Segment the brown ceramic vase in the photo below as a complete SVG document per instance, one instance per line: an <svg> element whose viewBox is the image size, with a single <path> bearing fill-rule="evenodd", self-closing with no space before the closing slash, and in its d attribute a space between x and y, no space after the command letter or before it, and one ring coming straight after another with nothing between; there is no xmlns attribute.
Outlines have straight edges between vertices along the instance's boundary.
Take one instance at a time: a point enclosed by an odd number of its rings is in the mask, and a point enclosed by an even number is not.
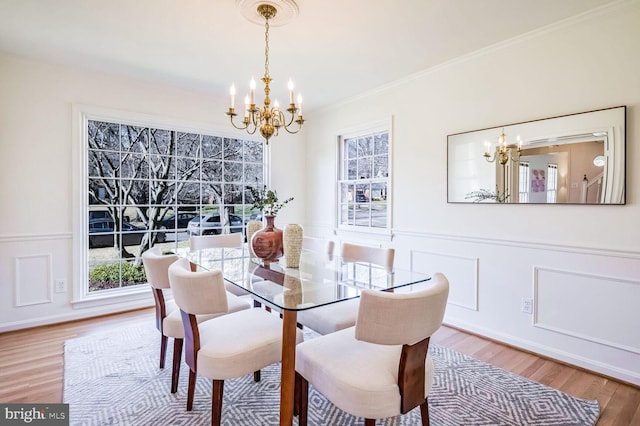
<svg viewBox="0 0 640 426"><path fill-rule="evenodd" d="M277 262L279 258L283 256L283 232L281 229L274 227L274 222L275 216L271 215L265 215L266 225L263 229L255 232L252 237L251 241L251 245L256 256L265 262Z"/></svg>

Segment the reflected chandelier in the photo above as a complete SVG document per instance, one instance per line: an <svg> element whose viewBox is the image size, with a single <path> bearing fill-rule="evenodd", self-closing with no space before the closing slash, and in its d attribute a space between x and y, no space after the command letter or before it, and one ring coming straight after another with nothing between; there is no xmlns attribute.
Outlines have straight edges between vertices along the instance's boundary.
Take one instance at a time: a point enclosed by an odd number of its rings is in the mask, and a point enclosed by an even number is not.
<svg viewBox="0 0 640 426"><path fill-rule="evenodd" d="M261 79L264 84L265 97L261 108L255 105L255 90L256 84L253 78L250 83L250 92L245 99L245 113L241 124L236 125L233 118L238 115L235 111L235 98L236 90L233 84L230 89L231 105L226 114L230 119L231 124L237 129L246 130L250 134L254 134L258 128L267 145L271 137L278 134L279 129L283 127L288 133L295 134L300 130L304 121L302 113L302 97L298 93L297 106L294 100L294 88L293 83L290 79L288 84L289 94L289 106L286 110L290 116L287 122L285 114L279 107L277 100L271 106L270 91L270 84L272 80L269 74L269 20L275 17L277 9L270 4L260 4L257 9L258 14L265 19L265 68L264 75Z"/></svg>
<svg viewBox="0 0 640 426"><path fill-rule="evenodd" d="M494 152L492 157L490 153L491 149L491 143L485 141L486 150L483 155L488 162L493 163L497 158L500 164L504 166L510 159L515 162L519 161L522 148L522 141L519 135L517 138L517 144L508 144L506 140L506 136L503 128Z"/></svg>

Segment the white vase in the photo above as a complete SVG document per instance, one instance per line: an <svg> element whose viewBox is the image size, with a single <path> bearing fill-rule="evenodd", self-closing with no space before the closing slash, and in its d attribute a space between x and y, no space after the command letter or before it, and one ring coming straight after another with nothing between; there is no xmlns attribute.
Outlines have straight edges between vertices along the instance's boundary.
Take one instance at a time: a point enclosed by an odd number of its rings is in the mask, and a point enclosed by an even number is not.
<svg viewBox="0 0 640 426"><path fill-rule="evenodd" d="M246 229L246 233L249 253L251 258L255 258L257 257L253 250L251 242L252 242L252 238L255 233L256 232L262 229L263 225L261 221L253 221L253 220L248 222Z"/></svg>
<svg viewBox="0 0 640 426"><path fill-rule="evenodd" d="M290 268L299 268L300 258L302 249L303 235L303 229L301 225L297 224L287 224L283 231L283 244L285 263L285 267Z"/></svg>

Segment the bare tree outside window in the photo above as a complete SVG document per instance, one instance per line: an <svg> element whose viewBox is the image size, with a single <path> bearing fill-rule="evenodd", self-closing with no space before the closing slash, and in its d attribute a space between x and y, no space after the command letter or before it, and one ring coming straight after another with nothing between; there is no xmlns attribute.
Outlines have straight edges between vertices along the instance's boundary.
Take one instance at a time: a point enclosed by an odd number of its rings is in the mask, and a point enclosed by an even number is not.
<svg viewBox="0 0 640 426"><path fill-rule="evenodd" d="M252 202L243 189L247 183L263 184L264 159L262 142L227 138L217 136L99 121L90 120L87 127L88 201L89 232L88 236L89 258L89 291L117 288L146 282L141 264L141 254L153 246L160 245L167 250L188 245L187 225L192 220L217 215L218 223L212 232L244 232L243 226L250 215Z"/></svg>

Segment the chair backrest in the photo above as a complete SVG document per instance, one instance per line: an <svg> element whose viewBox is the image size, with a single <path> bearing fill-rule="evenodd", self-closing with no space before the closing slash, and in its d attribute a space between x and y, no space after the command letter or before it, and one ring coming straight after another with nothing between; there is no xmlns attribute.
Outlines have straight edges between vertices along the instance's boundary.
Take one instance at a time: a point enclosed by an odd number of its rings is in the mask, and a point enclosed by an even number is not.
<svg viewBox="0 0 640 426"><path fill-rule="evenodd" d="M188 259L182 258L172 264L169 268L169 278L175 302L181 310L188 314L197 315L224 313L228 312L228 305L227 296L221 271L206 271L192 272L190 266Z"/></svg>
<svg viewBox="0 0 640 426"><path fill-rule="evenodd" d="M390 345L412 345L430 336L441 326L447 302L449 290L449 283L446 277L440 273L435 273L431 280L430 285L424 290L408 293L397 293L369 290L363 290L361 295L355 331L356 339L372 343Z"/></svg>
<svg viewBox="0 0 640 426"><path fill-rule="evenodd" d="M325 253L331 256L333 255L335 244L333 240L327 240L327 239L311 237L307 236L303 236L303 240L302 245L303 249L306 249L315 252L321 253Z"/></svg>
<svg viewBox="0 0 640 426"><path fill-rule="evenodd" d="M163 255L161 249L158 247L154 247L142 253L142 260L148 282L153 288L162 289L169 288L170 286L168 275L169 266L178 260L178 256L174 254L169 254Z"/></svg>
<svg viewBox="0 0 640 426"><path fill-rule="evenodd" d="M346 261L361 262L367 262L381 266L388 270L393 269L395 253L395 249L391 248L382 248L366 246L345 242L343 242L341 246L341 255Z"/></svg>
<svg viewBox="0 0 640 426"><path fill-rule="evenodd" d="M207 248L235 248L243 246L243 234L239 232L236 233L212 235L194 236L190 236L189 241L191 251Z"/></svg>

